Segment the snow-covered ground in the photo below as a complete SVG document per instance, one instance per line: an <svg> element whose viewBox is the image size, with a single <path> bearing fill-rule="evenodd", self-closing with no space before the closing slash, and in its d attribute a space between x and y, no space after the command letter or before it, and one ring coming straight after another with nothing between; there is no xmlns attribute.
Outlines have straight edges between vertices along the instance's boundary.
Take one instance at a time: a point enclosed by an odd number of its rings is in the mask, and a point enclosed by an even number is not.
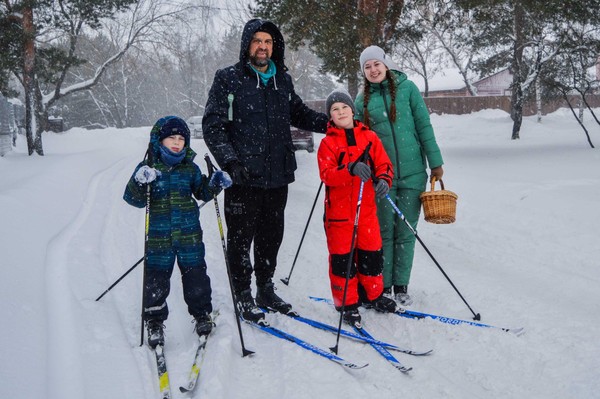
<svg viewBox="0 0 600 399"><path fill-rule="evenodd" d="M502 111L487 111L465 116L432 116L445 161L445 186L459 195L457 221L450 225L419 224L419 235L475 311L481 313L483 322L499 327L526 327L526 333L519 337L497 330L447 325L429 320L418 321L363 311L364 324L376 338L419 349L435 349L427 358L396 354L398 360L414 368L407 376L390 366L371 347L341 338L338 355L352 361L370 363L365 369L349 371L310 352L243 325L244 342L256 355L242 358L213 203L204 207L201 213L215 308L220 311L194 398L349 398L353 397L460 398L600 398L600 305L600 152L589 147L581 129L565 109L536 122L525 117L520 141L510 141L511 119ZM44 135L45 157L27 156L22 137L17 150L0 159L0 321L0 398L15 399L48 398L62 399L103 398L150 399L158 395L154 361L147 347L139 345L142 267L137 268L99 302L94 299L142 256L144 211L128 206L121 198L126 181L145 151L149 131L142 129L78 131ZM321 220L321 197L288 287L278 281L287 276L319 185L315 153L298 152L297 181L290 186L286 231L276 274L279 295L292 302L301 314L335 325L339 316L327 305L310 301L308 295L328 297L327 252ZM418 243L410 291L415 300L412 309L469 320L472 314ZM177 387L185 382L194 351L193 325L183 302L178 270L172 278L166 348L173 398L183 398ZM279 315L268 315L271 323L326 349L335 344L335 337ZM600 128L586 115L594 144L600 145ZM206 147L202 140L192 141L202 168Z"/></svg>

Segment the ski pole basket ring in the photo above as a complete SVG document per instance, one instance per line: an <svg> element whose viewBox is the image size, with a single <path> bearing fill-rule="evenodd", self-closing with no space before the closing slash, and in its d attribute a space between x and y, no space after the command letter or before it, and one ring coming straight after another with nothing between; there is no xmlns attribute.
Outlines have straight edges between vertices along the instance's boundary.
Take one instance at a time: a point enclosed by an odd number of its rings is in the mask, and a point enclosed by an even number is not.
<svg viewBox="0 0 600 399"><path fill-rule="evenodd" d="M458 196L453 191L445 190L443 181L439 179L441 190L435 191L435 185L436 179L433 175L431 178L431 190L420 194L420 198L423 206L425 221L436 224L449 224L455 222L456 218L456 203Z"/></svg>

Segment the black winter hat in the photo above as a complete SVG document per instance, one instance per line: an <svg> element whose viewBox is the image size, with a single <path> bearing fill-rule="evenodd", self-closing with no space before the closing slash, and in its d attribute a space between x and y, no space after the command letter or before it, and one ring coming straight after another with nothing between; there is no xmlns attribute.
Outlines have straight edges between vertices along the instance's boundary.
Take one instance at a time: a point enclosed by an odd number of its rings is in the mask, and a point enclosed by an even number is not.
<svg viewBox="0 0 600 399"><path fill-rule="evenodd" d="M174 135L182 135L185 139L186 146L190 145L190 132L188 127L185 121L181 118L174 116L170 116L166 121L160 129L159 138L159 142L168 137Z"/></svg>
<svg viewBox="0 0 600 399"><path fill-rule="evenodd" d="M331 119L330 110L332 105L337 102L341 102L347 104L351 109L354 115L356 114L354 103L348 92L342 89L336 89L330 93L326 100L326 112L329 119Z"/></svg>

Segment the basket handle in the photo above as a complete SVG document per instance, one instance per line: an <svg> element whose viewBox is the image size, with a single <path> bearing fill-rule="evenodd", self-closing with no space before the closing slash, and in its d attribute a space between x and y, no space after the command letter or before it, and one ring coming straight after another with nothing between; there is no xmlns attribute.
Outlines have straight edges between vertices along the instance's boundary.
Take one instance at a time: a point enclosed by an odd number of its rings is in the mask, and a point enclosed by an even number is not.
<svg viewBox="0 0 600 399"><path fill-rule="evenodd" d="M430 191L433 192L435 188L435 183L438 179L436 177L432 175L430 179L431 185ZM440 183L442 191L443 190L445 190L443 181L441 180L443 179L439 179L439 183Z"/></svg>

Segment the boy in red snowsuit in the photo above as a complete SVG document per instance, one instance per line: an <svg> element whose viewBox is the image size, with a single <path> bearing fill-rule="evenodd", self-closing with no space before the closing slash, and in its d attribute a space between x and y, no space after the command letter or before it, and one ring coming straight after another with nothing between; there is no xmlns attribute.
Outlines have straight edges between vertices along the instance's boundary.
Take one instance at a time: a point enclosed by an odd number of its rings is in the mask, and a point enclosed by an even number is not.
<svg viewBox="0 0 600 399"><path fill-rule="evenodd" d="M336 90L329 95L326 102L327 113L330 118L325 138L321 142L318 152L318 160L321 179L326 187L324 222L329 253L329 273L333 299L336 307L340 311L344 308L344 320L347 324L360 326L361 318L357 308L362 304L382 312L396 312L396 303L383 295L383 266L382 243L376 211L375 195L385 198L393 178L393 170L391 162L376 134L360 122L354 120L354 104L350 96L345 92ZM364 183L354 248L351 249L361 183ZM348 277L348 289L343 303L346 277ZM346 275L351 256L350 275Z"/></svg>

